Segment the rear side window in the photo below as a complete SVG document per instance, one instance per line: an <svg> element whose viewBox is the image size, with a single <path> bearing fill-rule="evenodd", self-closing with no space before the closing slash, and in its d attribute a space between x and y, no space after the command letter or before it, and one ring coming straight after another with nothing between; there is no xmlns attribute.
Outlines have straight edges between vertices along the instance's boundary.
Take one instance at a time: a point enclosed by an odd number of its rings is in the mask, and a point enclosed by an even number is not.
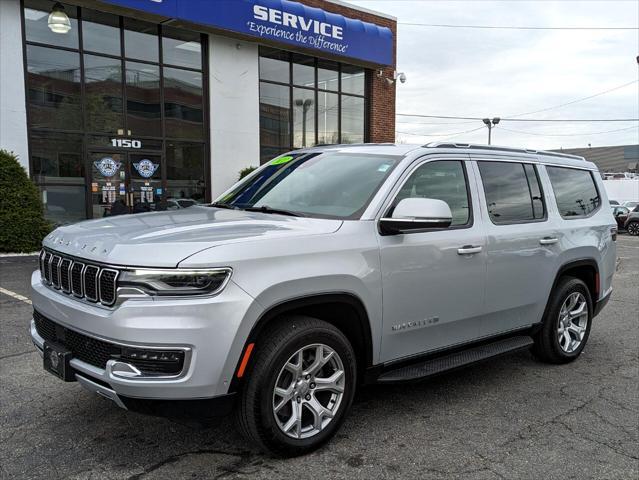
<svg viewBox="0 0 639 480"><path fill-rule="evenodd" d="M564 218L569 218L586 216L593 212L600 206L601 200L591 172L587 170L581 170L563 167L553 167L547 166L546 168L552 185L560 215Z"/></svg>
<svg viewBox="0 0 639 480"><path fill-rule="evenodd" d="M538 221L545 218L545 207L536 167L531 164L525 164L510 162L478 162L488 208L488 212L492 222L496 224L506 224Z"/></svg>

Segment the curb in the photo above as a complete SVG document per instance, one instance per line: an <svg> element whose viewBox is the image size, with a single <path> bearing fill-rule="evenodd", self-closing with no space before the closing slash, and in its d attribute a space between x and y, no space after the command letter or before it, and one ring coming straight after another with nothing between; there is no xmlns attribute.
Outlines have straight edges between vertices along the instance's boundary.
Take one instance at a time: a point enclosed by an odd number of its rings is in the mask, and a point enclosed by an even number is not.
<svg viewBox="0 0 639 480"><path fill-rule="evenodd" d="M40 252L31 252L29 253L0 253L0 258L9 257L25 257L38 256Z"/></svg>

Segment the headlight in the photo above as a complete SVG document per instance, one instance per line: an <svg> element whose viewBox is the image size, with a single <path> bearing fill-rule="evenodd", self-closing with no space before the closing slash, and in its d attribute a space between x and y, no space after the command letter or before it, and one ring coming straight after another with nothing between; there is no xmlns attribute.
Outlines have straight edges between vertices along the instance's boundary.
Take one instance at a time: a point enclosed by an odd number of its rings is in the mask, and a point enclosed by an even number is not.
<svg viewBox="0 0 639 480"><path fill-rule="evenodd" d="M118 286L139 288L149 295L166 296L211 295L218 293L224 288L231 275L232 270L228 268L200 269L141 269L123 271L118 280Z"/></svg>

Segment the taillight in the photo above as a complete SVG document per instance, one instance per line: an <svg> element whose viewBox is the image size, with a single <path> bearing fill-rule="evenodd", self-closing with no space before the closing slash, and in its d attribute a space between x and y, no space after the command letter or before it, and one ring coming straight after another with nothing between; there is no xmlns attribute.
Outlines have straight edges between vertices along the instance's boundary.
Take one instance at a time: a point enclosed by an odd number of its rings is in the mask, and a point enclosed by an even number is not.
<svg viewBox="0 0 639 480"><path fill-rule="evenodd" d="M611 227L610 231L613 242L614 241L618 240L617 239L618 228L616 227Z"/></svg>

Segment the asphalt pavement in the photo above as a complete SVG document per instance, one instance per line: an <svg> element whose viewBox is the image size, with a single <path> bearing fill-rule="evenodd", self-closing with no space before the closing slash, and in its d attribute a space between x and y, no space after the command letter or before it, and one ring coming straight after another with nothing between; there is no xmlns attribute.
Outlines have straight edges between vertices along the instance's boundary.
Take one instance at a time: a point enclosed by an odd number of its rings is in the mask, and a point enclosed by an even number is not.
<svg viewBox="0 0 639 480"><path fill-rule="evenodd" d="M612 300L595 321L586 350L578 360L569 365L553 366L539 363L524 351L417 384L367 387L361 390L341 431L325 448L304 457L284 460L271 457L252 448L237 432L230 417L206 424L195 421L175 421L123 411L109 401L83 390L77 383L65 384L46 372L27 334L32 305L7 292L29 297L29 275L36 267L36 257L0 257L0 477L8 479L55 478L89 479L232 478L270 479L301 478L333 479L337 478L512 479L639 479L639 237L618 236L620 264Z"/></svg>

